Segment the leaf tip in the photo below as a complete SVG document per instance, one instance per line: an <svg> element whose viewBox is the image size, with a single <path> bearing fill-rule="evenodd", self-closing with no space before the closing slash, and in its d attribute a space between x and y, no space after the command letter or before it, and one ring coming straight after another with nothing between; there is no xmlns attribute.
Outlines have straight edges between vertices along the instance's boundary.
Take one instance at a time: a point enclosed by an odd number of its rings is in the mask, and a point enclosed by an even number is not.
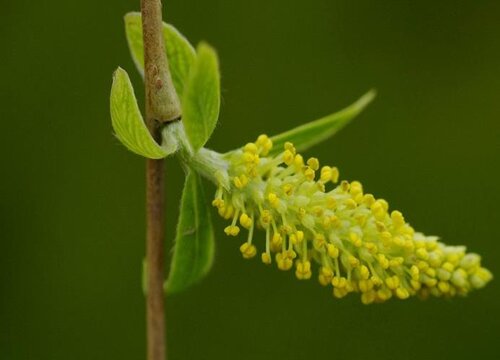
<svg viewBox="0 0 500 360"><path fill-rule="evenodd" d="M201 41L197 46L196 50L198 54L198 56L201 56L206 55L214 58L217 63L218 63L218 57L216 49L206 41Z"/></svg>
<svg viewBox="0 0 500 360"><path fill-rule="evenodd" d="M126 24L129 23L129 22L141 17L141 13L139 12L134 11L132 12L128 12L124 15L123 19Z"/></svg>
<svg viewBox="0 0 500 360"><path fill-rule="evenodd" d="M377 90L374 88L372 88L365 94L360 98L360 102L362 102L366 105L365 106L372 102L376 97L377 95Z"/></svg>
<svg viewBox="0 0 500 360"><path fill-rule="evenodd" d="M352 110L357 114L361 112L376 98L377 94L377 90L373 88L359 98L352 106ZM348 120L352 120L352 117L351 119Z"/></svg>
<svg viewBox="0 0 500 360"><path fill-rule="evenodd" d="M215 49L206 41L203 40L199 42L197 46L197 50L208 50L215 51Z"/></svg>
<svg viewBox="0 0 500 360"><path fill-rule="evenodd" d="M113 80L120 76L126 76L128 75L126 71L122 68L119 66L118 66L113 73L112 78L113 76Z"/></svg>

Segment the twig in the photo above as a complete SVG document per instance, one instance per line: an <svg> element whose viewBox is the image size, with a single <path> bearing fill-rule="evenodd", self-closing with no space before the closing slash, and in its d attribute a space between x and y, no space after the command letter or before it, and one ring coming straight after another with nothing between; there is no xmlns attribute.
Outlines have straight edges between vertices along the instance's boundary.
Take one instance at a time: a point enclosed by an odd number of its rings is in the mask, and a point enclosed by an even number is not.
<svg viewBox="0 0 500 360"><path fill-rule="evenodd" d="M161 0L141 0L141 6L143 29L144 57L146 98L146 116L150 126L157 126L163 123L179 119L181 115L180 103L173 85L168 66L168 62L164 46L162 27L162 7Z"/></svg>
<svg viewBox="0 0 500 360"><path fill-rule="evenodd" d="M166 360L166 352L165 318L163 285L164 277L164 256L163 243L165 230L164 193L164 161L148 159L146 166L146 202L147 224L146 254L147 262L147 299L146 303L147 321L147 350L148 360ZM179 101L170 76L166 54L164 47L162 31L162 9L161 0L141 0L143 31L145 78L146 122L156 141L161 142L161 125L167 122L180 119L181 114Z"/></svg>

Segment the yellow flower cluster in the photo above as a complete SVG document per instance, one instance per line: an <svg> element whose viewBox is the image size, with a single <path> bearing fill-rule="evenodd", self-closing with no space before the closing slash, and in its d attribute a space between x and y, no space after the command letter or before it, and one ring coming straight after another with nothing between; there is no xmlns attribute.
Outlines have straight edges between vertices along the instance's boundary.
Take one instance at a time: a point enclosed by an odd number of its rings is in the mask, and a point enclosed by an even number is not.
<svg viewBox="0 0 500 360"><path fill-rule="evenodd" d="M337 167L321 166L317 158L304 160L291 143L286 143L282 152L276 156L268 156L273 144L266 135L260 135L255 143L250 143L229 155L231 186L229 190L219 186L213 202L220 215L232 223L224 229L227 235L236 236L240 233L240 226L249 231L247 240L240 248L243 257L249 259L256 256L257 249L254 243L254 228L262 228L265 232L265 249L261 254L262 263L271 264L274 260L280 270L291 270L295 263L295 274L298 279L310 279L312 275L312 261L319 265L317 278L322 286L332 285L334 297L341 298L352 292L360 292L362 303L367 304L385 301L392 297L405 299L413 295L428 296L443 296L466 295L470 290L484 287L492 278L491 272L481 266L479 255L467 252L464 246L446 246L436 238L417 233L405 220L401 212L395 210L390 212L388 202L363 192L362 183L342 181L330 191L326 189L339 181L339 173Z"/></svg>

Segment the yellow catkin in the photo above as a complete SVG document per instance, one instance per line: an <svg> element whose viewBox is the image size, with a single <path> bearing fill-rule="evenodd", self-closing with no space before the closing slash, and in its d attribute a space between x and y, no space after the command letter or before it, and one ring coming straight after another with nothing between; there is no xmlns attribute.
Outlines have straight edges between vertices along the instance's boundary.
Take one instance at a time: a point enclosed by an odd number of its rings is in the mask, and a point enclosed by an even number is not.
<svg viewBox="0 0 500 360"><path fill-rule="evenodd" d="M321 166L317 158L310 158L305 162L292 143L286 142L280 152L274 151L271 139L265 135L260 135L256 141L245 145L241 150L231 153L228 158L228 172L231 180L230 189L220 186L212 203L222 217L233 222L223 230L229 236L240 236L240 227L248 231L248 238L240 247L242 257L249 259L257 255L257 247L261 247L261 261L265 264L275 263L278 269L286 271L295 266L295 276L301 280L311 279L316 265L317 279L322 286L333 286L333 297L342 298L351 293L359 293L363 304L379 303L394 298L403 300L416 295L422 298L430 296L448 297L467 294L472 290L484 287L492 278L492 273L482 266L480 255L466 252L465 247L447 246L436 238L417 232L409 225L401 211L390 210L388 202L364 191L363 185L358 181L341 181L338 186L332 185L339 181L339 171L335 166ZM254 230L263 229L267 236L254 236Z"/></svg>

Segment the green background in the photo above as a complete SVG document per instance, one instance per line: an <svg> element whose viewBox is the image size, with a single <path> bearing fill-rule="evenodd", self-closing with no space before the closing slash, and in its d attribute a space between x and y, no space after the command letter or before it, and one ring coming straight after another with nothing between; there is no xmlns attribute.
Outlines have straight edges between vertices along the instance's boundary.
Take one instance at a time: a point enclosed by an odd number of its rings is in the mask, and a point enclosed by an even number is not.
<svg viewBox="0 0 500 360"><path fill-rule="evenodd" d="M484 264L500 277L499 188L500 1L354 1L350 0L268 1L224 1L166 0L166 19L176 25L193 43L206 39L217 48L221 60L223 99L221 121L208 146L223 151L242 145L263 132L273 134L340 109L374 86L379 92L375 104L332 140L306 153L338 166L344 178L362 180L367 190L390 201L392 208L401 209L414 227L429 234L439 234L448 244L463 244L483 255ZM37 1L3 0L0 27L0 102L2 166L0 184L0 359L143 359L145 354L144 301L141 291L141 264L144 252L144 160L126 151L112 135L108 104L112 72L119 64L131 74L139 99L144 98L141 81L128 54L121 17L128 11L138 9L138 0ZM240 242L223 234L223 221L216 220L217 250L215 266L204 282L185 293L167 298L169 359L449 359L492 358L497 351L500 328L500 291L497 280L466 298L398 301L364 307L356 295L339 301L315 282L298 282L292 274L268 268L257 261L243 261L238 250ZM168 246L173 235L183 176L175 160L167 160Z"/></svg>

